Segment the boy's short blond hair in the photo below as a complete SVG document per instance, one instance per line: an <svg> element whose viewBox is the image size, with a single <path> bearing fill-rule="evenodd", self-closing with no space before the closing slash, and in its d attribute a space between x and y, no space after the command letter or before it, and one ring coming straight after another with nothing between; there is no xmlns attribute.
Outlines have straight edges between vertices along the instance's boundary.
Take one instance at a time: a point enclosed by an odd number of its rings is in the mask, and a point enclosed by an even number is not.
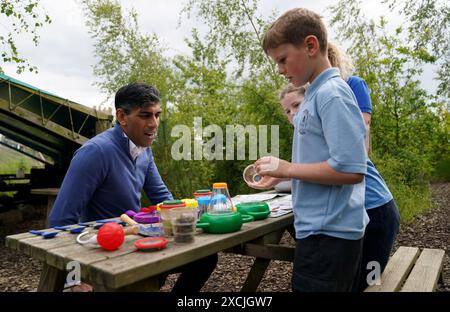
<svg viewBox="0 0 450 312"><path fill-rule="evenodd" d="M269 49L273 49L283 44L291 44L297 47L303 43L305 38L310 35L317 37L320 47L321 54L325 54L327 50L327 30L321 16L314 12L303 8L296 8L287 11L276 20L269 28L266 32L263 39L262 46L266 54Z"/></svg>

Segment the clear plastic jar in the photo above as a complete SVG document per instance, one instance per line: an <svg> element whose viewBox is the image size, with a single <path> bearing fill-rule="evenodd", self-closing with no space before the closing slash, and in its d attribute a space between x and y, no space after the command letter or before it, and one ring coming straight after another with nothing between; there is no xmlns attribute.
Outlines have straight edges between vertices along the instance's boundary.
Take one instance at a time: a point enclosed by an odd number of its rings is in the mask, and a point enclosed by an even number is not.
<svg viewBox="0 0 450 312"><path fill-rule="evenodd" d="M212 196L203 196L197 198L198 206L198 219L200 219L202 215L208 211L208 207L210 203L211 197Z"/></svg>
<svg viewBox="0 0 450 312"><path fill-rule="evenodd" d="M222 214L231 213L235 211L235 209L228 191L227 183L223 182L218 183L213 183L213 189L209 205L208 206L208 214Z"/></svg>
<svg viewBox="0 0 450 312"><path fill-rule="evenodd" d="M169 237L173 236L173 227L172 229L170 210L173 208L177 208L186 207L186 205L183 201L179 200L170 200L168 201L164 201L159 207L161 214L161 219L163 227L163 231L165 236Z"/></svg>
<svg viewBox="0 0 450 312"><path fill-rule="evenodd" d="M170 209L171 222L174 236L174 241L177 243L189 243L194 241L194 236L196 231L196 227L197 215L196 209L192 209L192 207L182 207L178 208L174 208Z"/></svg>

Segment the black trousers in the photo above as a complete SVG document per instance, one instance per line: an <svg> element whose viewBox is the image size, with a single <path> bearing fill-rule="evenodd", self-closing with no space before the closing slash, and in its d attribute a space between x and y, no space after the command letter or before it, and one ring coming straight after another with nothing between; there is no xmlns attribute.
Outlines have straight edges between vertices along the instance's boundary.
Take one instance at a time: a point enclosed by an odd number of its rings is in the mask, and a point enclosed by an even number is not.
<svg viewBox="0 0 450 312"><path fill-rule="evenodd" d="M367 267L370 262L374 261L378 262L382 273L384 270L388 261L394 243L399 230L400 218L398 209L394 200L391 201L379 207L366 210L370 219L370 220L366 228L363 243L363 248L361 266L361 273L357 282L356 291L363 291L368 286L367 279L368 276L374 268L371 266Z"/></svg>
<svg viewBox="0 0 450 312"><path fill-rule="evenodd" d="M355 240L348 240L320 234L318 235L311 235L303 239L297 239L296 244L295 255L292 279L292 288L294 292L348 292L353 290L354 283L359 273L362 250L363 239Z"/></svg>

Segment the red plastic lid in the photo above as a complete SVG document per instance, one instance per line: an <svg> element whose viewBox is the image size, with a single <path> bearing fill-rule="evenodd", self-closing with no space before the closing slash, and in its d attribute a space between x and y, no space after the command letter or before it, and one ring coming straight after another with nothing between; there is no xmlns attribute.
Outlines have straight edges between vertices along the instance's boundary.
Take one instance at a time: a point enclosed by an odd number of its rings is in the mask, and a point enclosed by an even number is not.
<svg viewBox="0 0 450 312"><path fill-rule="evenodd" d="M147 207L142 207L140 211L141 212L150 213L156 210L157 206L156 205L152 205Z"/></svg>
<svg viewBox="0 0 450 312"><path fill-rule="evenodd" d="M160 205L160 209L168 209L175 208L184 207L187 205L183 202L179 204L164 204L164 203Z"/></svg>
<svg viewBox="0 0 450 312"><path fill-rule="evenodd" d="M167 246L168 240L162 237L149 237L147 238L139 239L134 243L135 247L141 250L156 249L163 249Z"/></svg>

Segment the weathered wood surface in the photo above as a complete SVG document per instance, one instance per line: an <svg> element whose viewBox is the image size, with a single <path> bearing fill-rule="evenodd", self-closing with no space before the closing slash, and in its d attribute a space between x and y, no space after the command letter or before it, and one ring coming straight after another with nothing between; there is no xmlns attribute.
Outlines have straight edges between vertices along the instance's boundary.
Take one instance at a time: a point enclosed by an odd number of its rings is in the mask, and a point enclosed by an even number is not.
<svg viewBox="0 0 450 312"><path fill-rule="evenodd" d="M394 254L390 259L381 277L381 285L373 285L366 288L365 292L394 292L399 291L402 285L406 279L420 253L419 248L413 247L408 247L400 246Z"/></svg>
<svg viewBox="0 0 450 312"><path fill-rule="evenodd" d="M415 263L414 267L404 285L401 290L403 292L431 292L435 290L437 286L437 283L442 271L443 262L445 253L444 250L436 249L423 249L422 253Z"/></svg>
<svg viewBox="0 0 450 312"><path fill-rule="evenodd" d="M41 188L37 189L31 189L30 192L31 194L38 195L48 195L55 196L58 194L59 190L59 188Z"/></svg>
<svg viewBox="0 0 450 312"><path fill-rule="evenodd" d="M431 292L436 289L438 281L441 276L445 251L440 249L423 249L421 252L420 248L400 246L390 259L382 275L380 285L373 285L366 288L365 292Z"/></svg>
<svg viewBox="0 0 450 312"><path fill-rule="evenodd" d="M126 236L125 242L118 250L110 252L77 244L76 239L77 234L66 232L59 233L55 238L47 239L27 233L7 236L6 241L7 247L18 250L32 257L40 260L47 265L61 272L65 272L66 264L71 261L79 261L81 268L81 276L83 280L88 281L104 290L134 289L138 286L146 285L152 289L156 289L156 276L187 263L235 246L261 238L271 233L282 231L293 223L293 214L289 214L276 218L269 218L243 224L241 230L237 232L224 234L214 234L200 233L196 235L193 243L187 244L177 244L171 240L166 249L150 252L137 251L133 242L143 237L134 235ZM273 236L269 235L270 241L260 240L266 244L273 242Z"/></svg>

